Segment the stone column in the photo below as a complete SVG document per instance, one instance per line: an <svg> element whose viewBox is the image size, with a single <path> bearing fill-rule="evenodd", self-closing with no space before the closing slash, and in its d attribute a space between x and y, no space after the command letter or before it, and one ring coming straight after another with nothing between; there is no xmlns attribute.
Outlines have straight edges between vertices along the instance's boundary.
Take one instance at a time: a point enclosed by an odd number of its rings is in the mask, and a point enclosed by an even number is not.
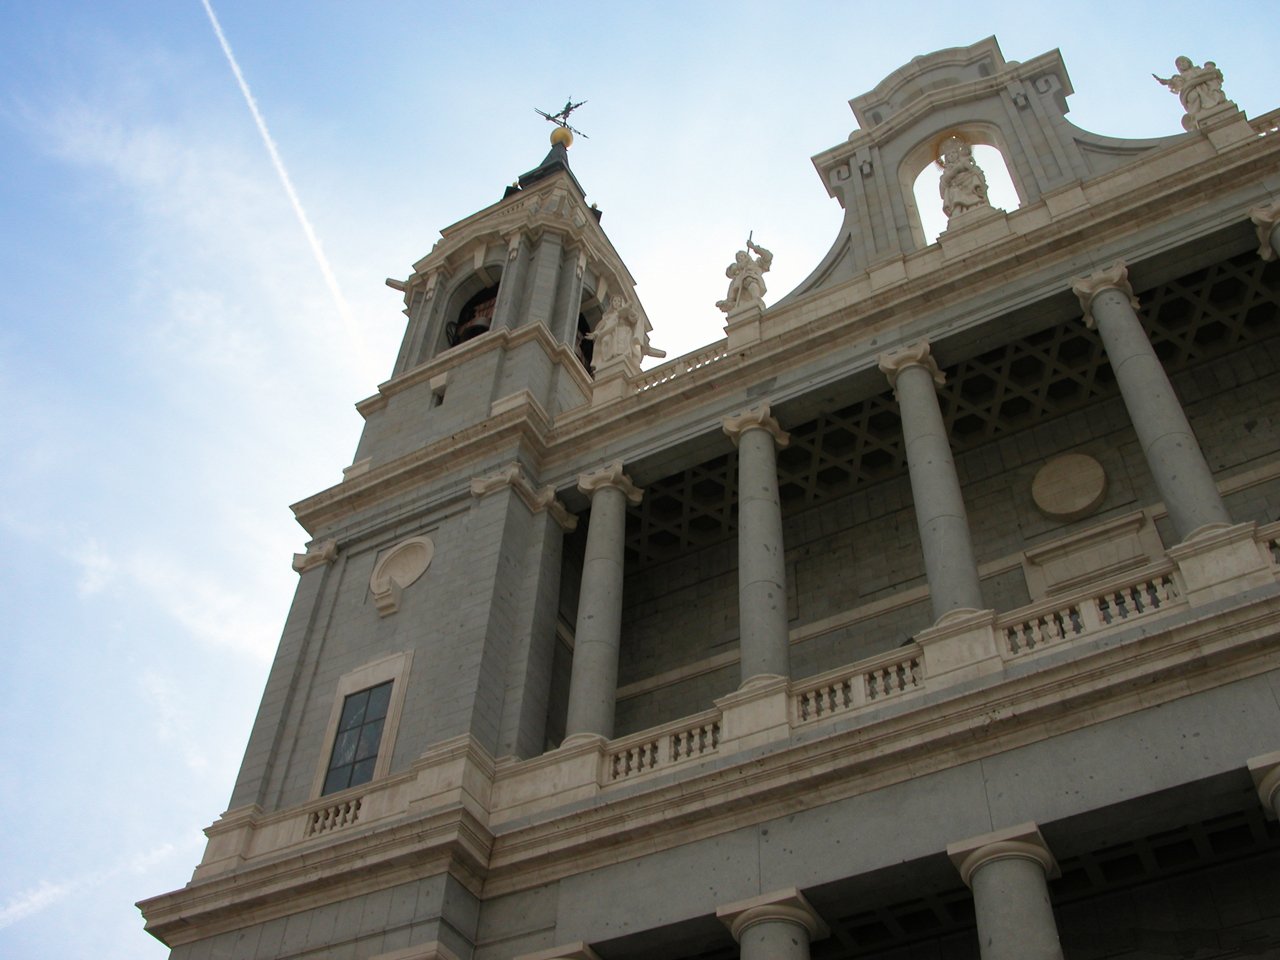
<svg viewBox="0 0 1280 960"><path fill-rule="evenodd" d="M1255 226L1259 242L1258 254L1265 261L1275 260L1280 254L1280 199L1278 199L1250 210L1250 218Z"/></svg>
<svg viewBox="0 0 1280 960"><path fill-rule="evenodd" d="M617 461L579 478L579 489L592 498L577 616L566 728L566 742L576 735L612 736L616 693L624 565L626 504L640 502L642 493L623 472L621 461Z"/></svg>
<svg viewBox="0 0 1280 960"><path fill-rule="evenodd" d="M878 366L888 378L899 403L908 469L935 622L953 610L975 610L984 608L965 509L948 438L937 399L936 388L944 383L944 376L931 356L927 339L915 345L881 355Z"/></svg>
<svg viewBox="0 0 1280 960"><path fill-rule="evenodd" d="M1028 823L948 846L946 851L974 896L981 960L1062 960L1063 956L1047 887L1047 879L1058 874L1056 862L1034 823Z"/></svg>
<svg viewBox="0 0 1280 960"><path fill-rule="evenodd" d="M795 887L783 890L719 908L716 916L728 926L735 939L739 943L741 960L809 960L811 941L824 938L829 934L829 929L803 895Z"/></svg>
<svg viewBox="0 0 1280 960"><path fill-rule="evenodd" d="M784 547L775 451L789 444L789 437L771 415L768 403L723 419L723 429L738 447L738 537L740 660L740 689L753 677L764 675L789 677L789 641Z"/></svg>
<svg viewBox="0 0 1280 960"><path fill-rule="evenodd" d="M1249 759L1247 764L1261 802L1275 817L1280 818L1280 751Z"/></svg>
<svg viewBox="0 0 1280 960"><path fill-rule="evenodd" d="M1073 281L1072 288L1081 301L1086 324L1099 332L1131 420L1156 485L1180 540L1209 524L1230 524L1230 518L1221 500L1211 472L1169 380L1134 309L1139 305L1129 284L1125 264L1119 260L1110 267Z"/></svg>

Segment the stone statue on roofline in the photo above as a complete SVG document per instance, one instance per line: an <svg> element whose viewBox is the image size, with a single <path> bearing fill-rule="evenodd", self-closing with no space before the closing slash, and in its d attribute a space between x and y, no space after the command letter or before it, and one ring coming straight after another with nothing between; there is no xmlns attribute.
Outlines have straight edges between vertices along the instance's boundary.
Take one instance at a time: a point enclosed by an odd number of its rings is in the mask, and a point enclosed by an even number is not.
<svg viewBox="0 0 1280 960"><path fill-rule="evenodd" d="M770 251L754 243L749 235L745 249L736 252L734 262L727 267L725 272L730 282L725 298L715 305L726 314L733 314L743 309L755 306L764 311L763 296L767 289L762 274L768 272L772 263L773 256ZM751 251L759 255L754 259L751 255Z"/></svg>
<svg viewBox="0 0 1280 960"><path fill-rule="evenodd" d="M1187 56L1178 56L1174 62L1178 72L1169 78L1163 78L1153 74L1156 80L1178 96L1186 112L1182 120L1183 129L1190 131L1197 129L1201 118L1209 111L1228 102L1222 88L1223 75L1213 61L1206 61L1203 66L1197 66Z"/></svg>
<svg viewBox="0 0 1280 960"><path fill-rule="evenodd" d="M943 202L943 210L949 219L979 208L990 208L988 197L988 184L984 173L973 158L971 146L958 136L952 135L943 140L937 162L943 171L939 183L939 192Z"/></svg>
<svg viewBox="0 0 1280 960"><path fill-rule="evenodd" d="M660 358L667 356L665 352L652 347L649 342L649 328L636 306L630 303L621 294L614 294L610 299L601 319L592 332L585 337L594 342L593 367L600 369L619 360L624 360L634 373L638 371L645 356Z"/></svg>

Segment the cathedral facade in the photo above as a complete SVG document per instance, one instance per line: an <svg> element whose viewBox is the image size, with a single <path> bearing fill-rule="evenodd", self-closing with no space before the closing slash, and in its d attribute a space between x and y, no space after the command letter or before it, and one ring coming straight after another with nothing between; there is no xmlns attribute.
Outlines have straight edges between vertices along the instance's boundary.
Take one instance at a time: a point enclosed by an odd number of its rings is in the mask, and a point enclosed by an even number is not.
<svg viewBox="0 0 1280 960"><path fill-rule="evenodd" d="M860 129L813 161L844 217L835 245L800 286L766 306L771 251L751 241L727 269L725 340L643 371L651 327L628 271L569 166L570 128L557 126L549 155L491 206L453 225L401 281L408 327L391 377L358 405L365 431L341 482L293 506L311 541L294 562L300 580L228 809L208 829L207 851L187 887L140 903L148 929L182 960L640 960L1199 958L1280 955L1280 269L1280 112L1249 119L1227 98L1218 69L1181 58L1167 84L1184 107L1183 133L1146 141L1099 137L1066 120L1071 81L1057 52L1008 63L994 39L917 58L851 102ZM997 149L1018 193L1015 211L992 206L974 146ZM913 184L935 162L947 229L927 239Z"/></svg>

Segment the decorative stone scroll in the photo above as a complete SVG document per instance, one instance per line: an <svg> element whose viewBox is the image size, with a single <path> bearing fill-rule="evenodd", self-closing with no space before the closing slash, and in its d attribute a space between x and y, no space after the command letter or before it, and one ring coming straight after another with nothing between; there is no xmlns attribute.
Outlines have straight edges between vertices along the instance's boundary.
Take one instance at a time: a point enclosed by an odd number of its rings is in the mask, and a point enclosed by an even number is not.
<svg viewBox="0 0 1280 960"><path fill-rule="evenodd" d="M594 471L580 475L578 485L580 491L589 495L603 487L614 487L621 491L629 502L634 505L640 503L643 497L643 490L637 487L625 473L621 460L616 460Z"/></svg>
<svg viewBox="0 0 1280 960"><path fill-rule="evenodd" d="M376 563L370 579L370 588L379 616L384 617L398 611L403 590L412 585L425 573L434 556L434 543L429 537L421 536L407 539L388 550Z"/></svg>
<svg viewBox="0 0 1280 960"><path fill-rule="evenodd" d="M1280 252L1280 198L1269 203L1256 207L1250 211L1250 218L1255 226L1259 243L1258 254L1261 259L1268 262L1276 259Z"/></svg>
<svg viewBox="0 0 1280 960"><path fill-rule="evenodd" d="M1127 277L1127 265L1121 260L1117 260L1108 267L1102 268L1087 276L1075 278L1071 284L1071 289L1078 297L1084 312L1083 319L1089 329L1095 329L1095 322L1091 312L1092 303L1096 296L1105 290L1112 289L1117 290L1128 298L1130 306L1136 311L1141 308Z"/></svg>
<svg viewBox="0 0 1280 960"><path fill-rule="evenodd" d="M722 421L722 428L725 434L733 440L735 447L739 445L743 432L752 429L761 429L771 434L778 448L784 448L789 445L790 435L780 427L776 419L772 417L769 403L765 402L755 407L739 413L726 416Z"/></svg>
<svg viewBox="0 0 1280 960"><path fill-rule="evenodd" d="M303 574L316 567L335 562L338 554L337 542L331 539L310 543L305 553L297 553L293 555L292 567L298 574Z"/></svg>
<svg viewBox="0 0 1280 960"><path fill-rule="evenodd" d="M470 487L472 495L478 499L500 490L510 487L533 513L547 511L565 532L572 532L577 526L577 518L571 514L556 496L554 487L548 485L541 488L534 488L519 462L513 461L494 474L473 478Z"/></svg>
<svg viewBox="0 0 1280 960"><path fill-rule="evenodd" d="M942 386L945 382L945 376L932 356L930 344L927 339L922 339L914 344L881 354L878 360L879 369L885 374L892 388L896 389L898 377L901 372L911 366L921 366L928 370L936 386Z"/></svg>

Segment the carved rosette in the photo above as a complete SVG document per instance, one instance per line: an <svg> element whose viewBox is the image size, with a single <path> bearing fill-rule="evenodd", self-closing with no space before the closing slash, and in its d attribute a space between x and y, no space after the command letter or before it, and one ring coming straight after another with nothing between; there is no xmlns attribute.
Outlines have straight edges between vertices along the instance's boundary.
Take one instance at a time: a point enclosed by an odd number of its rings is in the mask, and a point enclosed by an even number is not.
<svg viewBox="0 0 1280 960"><path fill-rule="evenodd" d="M1092 303L1098 294L1106 290L1114 289L1126 296L1132 308L1136 311L1140 305L1128 280L1126 264L1120 259L1109 266L1098 270L1088 276L1075 278L1071 284L1071 288L1080 301L1086 326L1091 330L1096 326L1091 311Z"/></svg>
<svg viewBox="0 0 1280 960"><path fill-rule="evenodd" d="M735 446L739 445L742 434L748 430L755 429L764 430L772 435L778 448L784 448L789 444L790 438L789 434L781 428L776 419L771 416L770 405L766 402L747 410L724 417L722 421L722 429L733 441Z"/></svg>
<svg viewBox="0 0 1280 960"><path fill-rule="evenodd" d="M434 543L429 537L420 536L410 538L399 543L382 555L375 565L370 580L370 589L380 617L384 617L398 611L403 590L415 583L426 571L434 556Z"/></svg>
<svg viewBox="0 0 1280 960"><path fill-rule="evenodd" d="M554 487L549 485L536 489L526 475L521 464L513 461L494 474L473 478L470 487L472 496L478 499L509 487L533 513L546 511L565 532L572 532L577 526L577 518L571 514L557 497Z"/></svg>
<svg viewBox="0 0 1280 960"><path fill-rule="evenodd" d="M622 462L616 460L594 471L580 475L578 485L580 491L589 495L602 488L612 487L621 491L630 503L634 505L639 504L643 496L643 490L637 487L624 472Z"/></svg>
<svg viewBox="0 0 1280 960"><path fill-rule="evenodd" d="M316 567L334 563L338 554L337 542L331 539L310 543L305 553L297 553L293 555L292 566L296 573L303 574Z"/></svg>
<svg viewBox="0 0 1280 960"><path fill-rule="evenodd" d="M1251 210L1249 216L1255 226L1259 243L1258 254L1261 259L1268 262L1277 259L1277 251L1276 246L1280 241L1276 239L1276 231L1280 223L1280 198L1267 204L1261 205Z"/></svg>
<svg viewBox="0 0 1280 960"><path fill-rule="evenodd" d="M914 344L881 354L878 360L878 366L881 372L885 374L892 388L896 390L897 378L903 370L916 366L922 367L928 371L936 386L942 386L945 382L945 376L932 356L930 344L927 339L922 339Z"/></svg>

